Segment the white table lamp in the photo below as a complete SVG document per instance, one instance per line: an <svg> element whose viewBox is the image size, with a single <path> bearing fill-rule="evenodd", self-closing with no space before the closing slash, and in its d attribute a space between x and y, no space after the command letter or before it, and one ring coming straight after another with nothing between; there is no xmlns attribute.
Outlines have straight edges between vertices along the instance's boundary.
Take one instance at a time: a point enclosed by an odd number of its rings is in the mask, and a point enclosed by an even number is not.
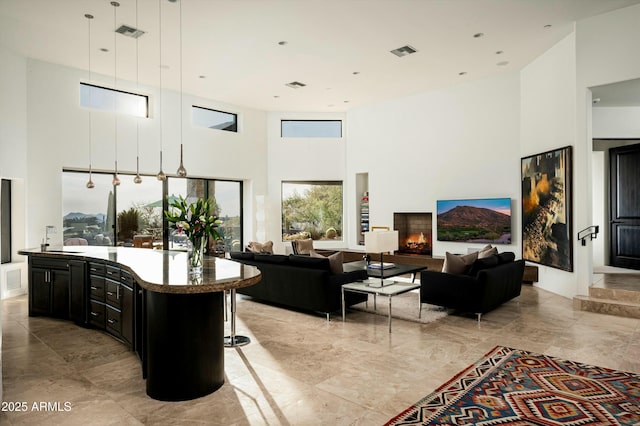
<svg viewBox="0 0 640 426"><path fill-rule="evenodd" d="M364 232L365 248L366 253L380 253L380 267L381 275L380 280L368 280L368 284L371 286L382 286L391 284L395 281L389 280L384 281L384 265L383 258L384 252L390 252L398 250L398 231L378 231Z"/></svg>

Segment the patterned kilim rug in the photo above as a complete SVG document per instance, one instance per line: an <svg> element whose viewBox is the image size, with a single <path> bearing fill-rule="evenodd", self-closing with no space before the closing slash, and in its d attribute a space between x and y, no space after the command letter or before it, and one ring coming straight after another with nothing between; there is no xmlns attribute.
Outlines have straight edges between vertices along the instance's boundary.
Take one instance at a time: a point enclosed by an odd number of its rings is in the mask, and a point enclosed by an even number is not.
<svg viewBox="0 0 640 426"><path fill-rule="evenodd" d="M432 393L390 420L386 425L593 425L640 425L640 375L593 366L499 346L488 353L485 357L463 371Z"/></svg>

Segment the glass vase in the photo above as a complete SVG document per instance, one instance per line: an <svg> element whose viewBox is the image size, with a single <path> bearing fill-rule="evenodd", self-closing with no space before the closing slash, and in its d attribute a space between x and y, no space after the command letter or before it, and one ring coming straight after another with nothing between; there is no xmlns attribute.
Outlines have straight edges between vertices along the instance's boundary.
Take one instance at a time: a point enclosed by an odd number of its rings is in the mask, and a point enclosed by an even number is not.
<svg viewBox="0 0 640 426"><path fill-rule="evenodd" d="M195 237L190 239L190 246L188 250L188 272L190 276L201 276L203 271L203 265L204 243L205 238L201 237Z"/></svg>

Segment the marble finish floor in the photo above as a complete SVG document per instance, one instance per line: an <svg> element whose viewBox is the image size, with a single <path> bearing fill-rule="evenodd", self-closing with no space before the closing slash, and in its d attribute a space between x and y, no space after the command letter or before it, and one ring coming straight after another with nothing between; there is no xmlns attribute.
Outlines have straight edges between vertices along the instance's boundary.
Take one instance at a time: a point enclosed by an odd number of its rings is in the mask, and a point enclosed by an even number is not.
<svg viewBox="0 0 640 426"><path fill-rule="evenodd" d="M2 301L2 356L4 401L26 401L30 409L26 412L0 412L0 424L87 425L91 424L216 425L366 425L382 424L478 359L496 345L504 345L596 365L640 373L640 320L572 310L572 301L530 286L524 286L520 302L512 301L485 315L479 325L473 316L450 315L427 324L398 320L393 320L393 333L389 335L385 316L352 311L344 324L337 314L329 323L323 316L297 312L254 302L240 297L238 304L238 333L250 336L253 343L242 348L225 350L226 384L216 392L200 399L183 402L162 402L147 398L138 358L106 334L54 319L27 317L27 299L23 296ZM62 411L30 411L33 402L60 402ZM64 402L70 402L70 411L64 411Z"/></svg>

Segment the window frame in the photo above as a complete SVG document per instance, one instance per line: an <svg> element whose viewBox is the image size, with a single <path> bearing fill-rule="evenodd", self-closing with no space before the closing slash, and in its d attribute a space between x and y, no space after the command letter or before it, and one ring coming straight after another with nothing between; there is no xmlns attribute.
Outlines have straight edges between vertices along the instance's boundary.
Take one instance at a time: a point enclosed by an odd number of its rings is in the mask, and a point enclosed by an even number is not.
<svg viewBox="0 0 640 426"><path fill-rule="evenodd" d="M204 129L224 131L234 133L239 133L239 115L236 113L225 111L220 110L216 109L192 104L192 121L195 127L206 128ZM193 119L193 109L198 109L217 113L231 115L234 119L234 130L228 129L224 129L214 128L207 126L197 125Z"/></svg>
<svg viewBox="0 0 640 426"><path fill-rule="evenodd" d="M112 110L108 109L97 108L93 106L82 105L82 97L81 95L79 103L81 107L98 111L108 112L128 115L139 118L150 118L149 95L128 91L117 89L112 88L99 85L92 83L80 82L80 93L82 90L82 86L91 87L111 92L120 93L128 95L137 96L144 98L145 102L145 116L139 116L134 114L130 114L119 111L116 109Z"/></svg>
<svg viewBox="0 0 640 426"><path fill-rule="evenodd" d="M342 139L344 134L344 119L280 119L280 137L283 139L307 139L305 138L314 139ZM313 123L320 122L335 122L340 123L340 136L315 136L311 135L299 136L284 136L284 122L309 122Z"/></svg>

